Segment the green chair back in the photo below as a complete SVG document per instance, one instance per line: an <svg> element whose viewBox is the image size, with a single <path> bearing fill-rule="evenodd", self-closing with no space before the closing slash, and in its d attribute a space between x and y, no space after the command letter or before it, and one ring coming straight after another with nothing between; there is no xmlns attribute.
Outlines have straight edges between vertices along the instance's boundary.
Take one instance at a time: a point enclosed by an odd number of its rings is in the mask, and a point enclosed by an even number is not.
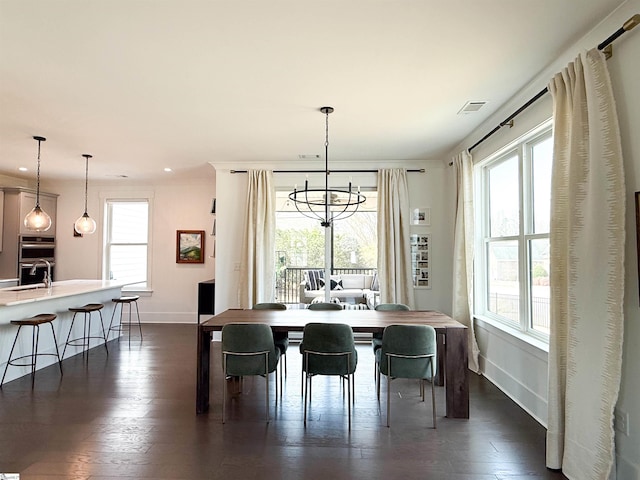
<svg viewBox="0 0 640 480"><path fill-rule="evenodd" d="M336 303L313 303L308 306L309 311L310 310L341 310L343 309L341 305Z"/></svg>
<svg viewBox="0 0 640 480"><path fill-rule="evenodd" d="M281 353L275 346L272 331L269 325L261 323L231 323L223 326L222 333L222 346L223 356L227 352L226 375L237 376L264 375L266 370L269 374L275 370ZM265 366L265 355L248 355L246 354L268 351L267 364Z"/></svg>
<svg viewBox="0 0 640 480"><path fill-rule="evenodd" d="M303 371L313 374L326 375L346 375L354 373L357 363L357 354L352 329L349 325L343 324L317 323L310 323L304 326L302 342L299 349L303 355ZM321 354L346 353L350 353L348 364L346 356L328 355ZM310 353L308 359L308 366L305 362L305 352L317 352L316 354Z"/></svg>
<svg viewBox="0 0 640 480"><path fill-rule="evenodd" d="M385 311L409 311L410 309L408 305L397 303L383 303L376 306L374 310Z"/></svg>
<svg viewBox="0 0 640 480"><path fill-rule="evenodd" d="M258 303L253 306L253 309L258 310L285 310L287 309L286 305L282 303L269 302L266 302L262 303Z"/></svg>
<svg viewBox="0 0 640 480"><path fill-rule="evenodd" d="M436 339L436 333L433 327L425 325L389 325L384 329L381 348L377 350L376 355L381 373L396 378L406 378L431 379L431 360L433 363L435 373L437 364L436 359L437 348ZM391 371L388 370L387 354L391 354L412 357L422 356L426 358L411 358L391 357Z"/></svg>

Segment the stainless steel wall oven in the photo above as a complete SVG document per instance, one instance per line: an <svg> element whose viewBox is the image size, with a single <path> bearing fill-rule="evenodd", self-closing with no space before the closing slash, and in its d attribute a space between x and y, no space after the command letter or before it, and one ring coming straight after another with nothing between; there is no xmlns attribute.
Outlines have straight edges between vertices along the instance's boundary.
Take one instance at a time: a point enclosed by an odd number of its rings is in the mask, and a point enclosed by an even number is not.
<svg viewBox="0 0 640 480"><path fill-rule="evenodd" d="M55 278L54 274L55 268L55 237L51 236L43 236L21 235L19 239L19 255L18 264L19 284L22 285L41 283L48 268L45 262L39 262L40 258L50 262L52 282ZM33 275L30 273L34 265L36 265L35 271Z"/></svg>

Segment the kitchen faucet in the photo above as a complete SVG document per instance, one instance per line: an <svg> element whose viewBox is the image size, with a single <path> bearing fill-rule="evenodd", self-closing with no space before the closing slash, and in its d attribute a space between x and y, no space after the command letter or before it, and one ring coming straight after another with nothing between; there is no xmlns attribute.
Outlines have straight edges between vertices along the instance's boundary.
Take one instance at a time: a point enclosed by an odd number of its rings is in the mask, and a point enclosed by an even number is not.
<svg viewBox="0 0 640 480"><path fill-rule="evenodd" d="M44 273L43 280L44 285L46 288L50 288L52 283L51 274L51 263L47 260L41 258L33 263L33 265L30 271L30 275L35 275L37 265L42 262L47 265L47 271Z"/></svg>

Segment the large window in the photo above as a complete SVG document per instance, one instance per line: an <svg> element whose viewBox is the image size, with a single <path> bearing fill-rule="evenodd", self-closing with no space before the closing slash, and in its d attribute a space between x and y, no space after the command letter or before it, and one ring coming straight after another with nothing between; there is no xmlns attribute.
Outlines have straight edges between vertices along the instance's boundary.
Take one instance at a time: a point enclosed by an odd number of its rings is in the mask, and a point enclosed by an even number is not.
<svg viewBox="0 0 640 480"><path fill-rule="evenodd" d="M103 278L122 281L140 288L148 287L149 222L149 202L145 200L106 200L105 246Z"/></svg>
<svg viewBox="0 0 640 480"><path fill-rule="evenodd" d="M508 325L540 339L548 339L549 327L549 231L552 148L553 144L551 126L547 124L478 165L476 169L478 255L476 259L476 313Z"/></svg>
<svg viewBox="0 0 640 480"><path fill-rule="evenodd" d="M320 225L320 221L309 218L299 213L288 199L288 192L278 191L276 195L277 206L276 215L276 299L286 303L298 303L298 287L304 276L304 271L308 269L324 269L326 261L325 256L325 228ZM377 267L377 191L366 191L366 201L352 217L335 221L330 229L330 267L335 274L348 273L373 273Z"/></svg>

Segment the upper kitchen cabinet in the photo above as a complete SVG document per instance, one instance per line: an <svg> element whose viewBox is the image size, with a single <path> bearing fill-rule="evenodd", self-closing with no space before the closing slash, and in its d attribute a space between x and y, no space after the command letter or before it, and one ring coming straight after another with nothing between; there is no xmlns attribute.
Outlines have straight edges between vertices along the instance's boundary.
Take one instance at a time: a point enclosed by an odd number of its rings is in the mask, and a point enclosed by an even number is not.
<svg viewBox="0 0 640 480"><path fill-rule="evenodd" d="M35 207L36 191L24 188L4 187L4 217L2 237L2 253L0 253L0 278L15 278L19 277L20 245L21 236L56 237L56 216L57 194L40 193L40 207L51 217L52 223L50 229L45 232L34 232L26 229L24 225L24 217Z"/></svg>
<svg viewBox="0 0 640 480"><path fill-rule="evenodd" d="M27 229L24 225L24 218L34 207L36 203L36 190L21 188L5 188L5 206L4 210L5 224L5 228L10 230L10 235L34 235L33 231ZM39 233L41 235L52 236L56 236L56 221L57 199L58 195L40 192L40 206L51 218L52 224L49 230Z"/></svg>

